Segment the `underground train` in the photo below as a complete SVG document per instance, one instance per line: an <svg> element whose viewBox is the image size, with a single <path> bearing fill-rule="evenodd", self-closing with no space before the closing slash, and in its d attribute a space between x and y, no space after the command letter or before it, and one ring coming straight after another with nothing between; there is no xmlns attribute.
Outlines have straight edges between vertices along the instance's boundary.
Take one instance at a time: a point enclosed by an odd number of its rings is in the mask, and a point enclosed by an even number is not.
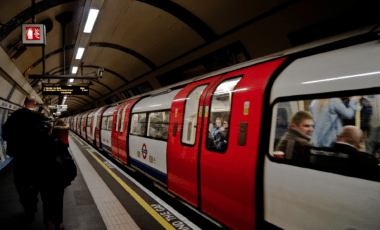
<svg viewBox="0 0 380 230"><path fill-rule="evenodd" d="M380 185L379 180L380 124L380 37L375 33L367 33L307 49L273 57L250 61L156 91L66 118L72 131L123 164L147 176L159 186L204 214L232 229L380 229ZM328 146L307 145L299 149L304 157L301 161L287 154L288 149L280 151L276 147L287 132L301 126L291 119L301 111L310 111L313 102L326 101L327 108L332 107L333 102L350 112L342 116L331 116L341 127L331 127L338 130L350 125L362 130L360 141L362 148L347 152ZM319 121L314 115L312 119L315 130ZM356 152L366 159L356 157ZM350 105L355 101L355 108Z"/></svg>

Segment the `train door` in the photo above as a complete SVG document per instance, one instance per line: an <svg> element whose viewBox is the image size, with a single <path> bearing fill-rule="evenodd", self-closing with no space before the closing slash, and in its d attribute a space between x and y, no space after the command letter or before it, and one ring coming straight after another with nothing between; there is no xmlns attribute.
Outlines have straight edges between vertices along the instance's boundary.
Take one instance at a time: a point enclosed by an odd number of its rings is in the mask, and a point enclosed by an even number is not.
<svg viewBox="0 0 380 230"><path fill-rule="evenodd" d="M90 112L87 117L86 126L86 139L90 142L91 142L92 126L93 117L95 112L95 110L91 112Z"/></svg>
<svg viewBox="0 0 380 230"><path fill-rule="evenodd" d="M107 106L106 106L102 108L99 112L97 116L97 120L96 125L95 132L96 146L100 148L102 147L101 144L101 133L102 119L102 115L104 111L109 107Z"/></svg>
<svg viewBox="0 0 380 230"><path fill-rule="evenodd" d="M196 207L198 207L198 166L199 142L203 109L203 102L207 91L211 86L220 76L215 77L195 82L187 86L178 93L172 102L171 113L167 154L168 182L168 189L172 192Z"/></svg>
<svg viewBox="0 0 380 230"><path fill-rule="evenodd" d="M200 204L203 211L230 227L236 229L253 229L256 222L255 202L256 190L255 186L259 140L263 102L264 89L268 79L275 70L285 59L280 59L228 73L213 86L206 96L203 123L200 160Z"/></svg>
<svg viewBox="0 0 380 230"><path fill-rule="evenodd" d="M112 155L116 158L118 158L118 148L119 150L118 141L118 132L120 128L120 126L121 114L127 102L125 102L116 107L115 111L114 109L113 118L113 125L111 133L111 141Z"/></svg>
<svg viewBox="0 0 380 230"><path fill-rule="evenodd" d="M91 133L91 140L92 144L96 146L96 130L98 127L98 119L100 111L104 108L102 107L98 109L97 109L92 118Z"/></svg>
<svg viewBox="0 0 380 230"><path fill-rule="evenodd" d="M117 137L118 141L118 157L122 162L127 163L127 137L128 129L129 125L130 111L133 106L139 99L140 98L138 98L127 102L127 103L123 109L121 115L120 126Z"/></svg>
<svg viewBox="0 0 380 230"><path fill-rule="evenodd" d="M88 116L90 112L88 112L84 114L82 118L82 122L81 126L82 136L85 140L86 139L87 133L87 122Z"/></svg>

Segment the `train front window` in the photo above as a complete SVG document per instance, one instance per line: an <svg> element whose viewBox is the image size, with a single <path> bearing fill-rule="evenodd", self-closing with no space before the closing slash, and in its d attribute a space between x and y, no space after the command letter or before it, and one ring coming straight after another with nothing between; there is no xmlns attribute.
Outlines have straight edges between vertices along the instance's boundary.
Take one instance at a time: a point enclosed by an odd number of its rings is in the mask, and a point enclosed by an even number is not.
<svg viewBox="0 0 380 230"><path fill-rule="evenodd" d="M271 156L281 161L302 165L306 167L310 166L320 168L327 170L334 170L344 174L361 175L376 171L380 162L380 115L378 109L380 105L380 95L356 95L348 96L343 97L321 98L309 100L288 101L276 103L273 108L273 112L269 152Z"/></svg>
<svg viewBox="0 0 380 230"><path fill-rule="evenodd" d="M186 99L185 106L183 122L182 137L181 142L182 140L182 144L195 145L197 127L199 104L200 97L207 86L208 85L203 85L197 87L190 92Z"/></svg>
<svg viewBox="0 0 380 230"><path fill-rule="evenodd" d="M207 137L206 142L206 146L208 150L222 153L226 151L228 144L228 138L230 126L229 127L230 122L231 104L232 100L233 92L236 86L242 77L237 78L229 79L222 82L216 89L213 94L210 107L210 113L209 117ZM205 113L209 112L205 108Z"/></svg>

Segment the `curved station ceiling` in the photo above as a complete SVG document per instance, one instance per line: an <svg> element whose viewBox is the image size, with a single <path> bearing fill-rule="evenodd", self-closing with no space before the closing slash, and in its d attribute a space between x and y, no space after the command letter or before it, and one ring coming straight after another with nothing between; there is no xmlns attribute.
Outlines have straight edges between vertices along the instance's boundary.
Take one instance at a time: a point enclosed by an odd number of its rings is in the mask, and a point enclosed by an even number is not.
<svg viewBox="0 0 380 230"><path fill-rule="evenodd" d="M43 95L42 84L77 85L89 85L89 95L70 95L65 99L68 109L64 115L68 115L104 105L197 76L235 64L281 51L303 44L379 22L375 1L343 1L271 0L267 1L251 0L92 0L36 0L34 8L32 0L2 0L0 4L0 45L19 71L46 105L63 104L63 96ZM21 25L33 21L33 7L35 11L35 22L45 24L47 32L45 50L40 46L23 46L21 39ZM104 68L102 76L95 79L75 79L73 83L65 79L33 79L30 75L42 75L44 70L46 75L63 75L98 76L98 70ZM98 10L94 25L90 33L83 32L91 9ZM79 48L85 48L82 57L76 59ZM78 67L77 72L73 74L73 67Z"/></svg>

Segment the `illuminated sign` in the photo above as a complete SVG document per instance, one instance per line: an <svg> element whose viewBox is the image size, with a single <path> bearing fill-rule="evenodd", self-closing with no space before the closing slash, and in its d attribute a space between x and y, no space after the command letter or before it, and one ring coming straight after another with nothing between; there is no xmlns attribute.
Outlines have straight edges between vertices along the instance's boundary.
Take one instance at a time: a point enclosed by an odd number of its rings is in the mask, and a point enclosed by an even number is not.
<svg viewBox="0 0 380 230"><path fill-rule="evenodd" d="M22 44L25 45L46 45L46 29L44 24L22 24Z"/></svg>
<svg viewBox="0 0 380 230"><path fill-rule="evenodd" d="M42 94L45 95L88 95L89 93L89 86L49 86L43 85Z"/></svg>

